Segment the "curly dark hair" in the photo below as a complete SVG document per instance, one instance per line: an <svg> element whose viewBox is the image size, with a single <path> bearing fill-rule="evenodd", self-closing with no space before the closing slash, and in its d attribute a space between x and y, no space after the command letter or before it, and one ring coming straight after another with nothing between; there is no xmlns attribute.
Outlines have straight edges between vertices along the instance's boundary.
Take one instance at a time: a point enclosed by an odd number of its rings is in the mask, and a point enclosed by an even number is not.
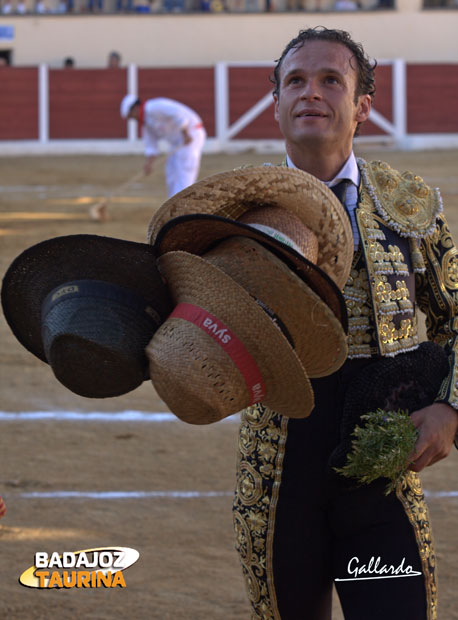
<svg viewBox="0 0 458 620"><path fill-rule="evenodd" d="M357 72L357 85L355 95L355 101L359 95L369 94L373 101L376 89L375 82L375 70L377 63L375 60L371 60L366 54L361 44L354 41L348 32L334 29L328 29L322 26L306 29L300 31L297 37L291 40L285 48L281 56L276 62L273 74L271 75L270 80L274 85L274 94L279 95L280 81L280 70L284 59L291 49L300 49L306 42L318 40L339 43L347 47L352 53L358 65Z"/></svg>

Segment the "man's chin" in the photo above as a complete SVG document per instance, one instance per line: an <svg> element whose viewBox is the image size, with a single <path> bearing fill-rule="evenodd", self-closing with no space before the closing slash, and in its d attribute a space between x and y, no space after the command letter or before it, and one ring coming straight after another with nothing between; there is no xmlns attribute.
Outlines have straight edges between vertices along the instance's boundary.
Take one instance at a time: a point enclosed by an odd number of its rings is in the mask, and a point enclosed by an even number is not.
<svg viewBox="0 0 458 620"><path fill-rule="evenodd" d="M326 132L321 131L318 129L313 130L309 129L308 131L304 131L298 132L294 137L294 143L298 145L298 146L308 144L326 144L332 142L332 137Z"/></svg>

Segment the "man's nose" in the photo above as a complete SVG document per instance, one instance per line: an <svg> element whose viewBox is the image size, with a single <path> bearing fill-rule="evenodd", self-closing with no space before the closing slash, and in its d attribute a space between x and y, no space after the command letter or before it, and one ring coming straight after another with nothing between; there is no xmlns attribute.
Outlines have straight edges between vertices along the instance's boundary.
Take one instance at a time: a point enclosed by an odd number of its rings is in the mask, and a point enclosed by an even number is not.
<svg viewBox="0 0 458 620"><path fill-rule="evenodd" d="M303 88L301 94L301 98L306 99L321 99L321 94L317 80L309 79L304 82Z"/></svg>

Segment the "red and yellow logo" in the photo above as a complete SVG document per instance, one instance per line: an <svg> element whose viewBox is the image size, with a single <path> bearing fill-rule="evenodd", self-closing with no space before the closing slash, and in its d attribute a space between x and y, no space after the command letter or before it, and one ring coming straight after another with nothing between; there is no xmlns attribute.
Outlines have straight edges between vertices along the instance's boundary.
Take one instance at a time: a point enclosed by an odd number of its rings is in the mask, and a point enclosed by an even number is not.
<svg viewBox="0 0 458 620"><path fill-rule="evenodd" d="M35 563L20 575L19 581L23 586L39 588L104 588L126 587L123 571L136 562L139 557L139 552L132 548L120 547L103 547L70 552L57 553L37 552L34 557Z"/></svg>

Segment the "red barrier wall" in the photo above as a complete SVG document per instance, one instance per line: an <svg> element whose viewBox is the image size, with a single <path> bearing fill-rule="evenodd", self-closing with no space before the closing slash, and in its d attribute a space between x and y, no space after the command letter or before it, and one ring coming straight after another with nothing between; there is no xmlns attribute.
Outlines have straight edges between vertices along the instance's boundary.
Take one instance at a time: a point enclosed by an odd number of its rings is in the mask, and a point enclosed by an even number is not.
<svg viewBox="0 0 458 620"><path fill-rule="evenodd" d="M388 121L393 122L392 91L392 68L389 64L376 67L376 92L373 105L374 109L385 117ZM362 136L385 135L385 132L379 127L370 121L366 121L361 127L360 134Z"/></svg>
<svg viewBox="0 0 458 620"><path fill-rule="evenodd" d="M50 108L49 131L50 139L84 139L125 138L127 134L126 123L120 118L119 109L119 104L126 91L126 69L51 69L49 73L49 92Z"/></svg>
<svg viewBox="0 0 458 620"><path fill-rule="evenodd" d="M458 64L431 64L429 65L407 65L407 99L408 103L407 110L407 133L458 133Z"/></svg>
<svg viewBox="0 0 458 620"><path fill-rule="evenodd" d="M51 139L106 139L127 138L127 128L119 113L119 104L127 89L127 69L50 69L49 74L49 133ZM458 64L415 64L407 66L407 133L458 133ZM160 69L142 68L138 69L139 94L142 99L164 96L184 102L200 114L210 137L215 136L214 83L214 68L166 68ZM6 67L0 69L0 140L38 139L38 68ZM229 72L229 118L231 125L273 88L268 79L273 67L230 67ZM273 106L269 106L263 113L237 135L236 139L282 139L273 115ZM376 69L377 88L374 108L390 121L393 117L392 100L392 66L381 66ZM384 134L382 130L369 122L362 126L361 136Z"/></svg>
<svg viewBox="0 0 458 620"><path fill-rule="evenodd" d="M0 67L0 140L38 140L38 71L37 67L29 68Z"/></svg>
<svg viewBox="0 0 458 620"><path fill-rule="evenodd" d="M260 100L265 95L274 88L269 79L269 75L273 72L273 67L233 67L229 69L229 121L231 125ZM274 117L273 99L271 105L249 125L233 138L237 139L283 139Z"/></svg>

